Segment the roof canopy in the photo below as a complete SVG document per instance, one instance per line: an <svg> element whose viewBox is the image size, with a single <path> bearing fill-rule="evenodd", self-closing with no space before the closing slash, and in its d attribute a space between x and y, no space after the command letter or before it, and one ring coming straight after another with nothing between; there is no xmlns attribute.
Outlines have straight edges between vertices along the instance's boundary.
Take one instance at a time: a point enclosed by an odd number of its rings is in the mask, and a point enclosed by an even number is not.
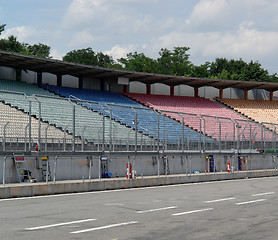
<svg viewBox="0 0 278 240"><path fill-rule="evenodd" d="M238 81L214 79L199 78L176 76L148 73L135 72L111 69L81 64L70 63L52 59L48 59L8 52L0 51L0 66L11 67L11 68L29 70L36 72L46 72L58 75L71 75L77 77L91 77L101 79L108 79L106 78L117 80L119 76L129 78L129 81L138 81L146 84L163 83L170 86L181 85L187 85L193 87L211 86L219 89L230 88L247 89L245 90L258 89L264 89L270 91L274 91L278 90L278 83L258 82Z"/></svg>

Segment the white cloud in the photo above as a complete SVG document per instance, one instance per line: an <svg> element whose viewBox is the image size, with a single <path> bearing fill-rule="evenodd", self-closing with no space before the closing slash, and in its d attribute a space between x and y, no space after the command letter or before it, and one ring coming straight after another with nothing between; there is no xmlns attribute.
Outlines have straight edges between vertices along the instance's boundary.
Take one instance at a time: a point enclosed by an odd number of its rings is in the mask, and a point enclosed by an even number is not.
<svg viewBox="0 0 278 240"><path fill-rule="evenodd" d="M105 54L112 56L114 60L120 59L121 58L125 58L128 53L136 51L136 49L138 49L139 48L135 45L130 45L126 47L122 47L118 45L114 46L113 46L111 50L104 51L104 55Z"/></svg>
<svg viewBox="0 0 278 240"><path fill-rule="evenodd" d="M94 38L90 32L86 30L82 30L84 31L79 31L74 34L68 44L70 46L81 46L78 48L87 48L94 40Z"/></svg>
<svg viewBox="0 0 278 240"><path fill-rule="evenodd" d="M7 38L12 35L16 36L18 40L18 41L23 42L27 39L34 35L35 31L30 27L24 26L16 26L18 27L10 28L6 29L1 35L1 38Z"/></svg>
<svg viewBox="0 0 278 240"><path fill-rule="evenodd" d="M162 36L157 43L157 45L171 48L175 46L188 46L191 48L189 52L193 58L201 60L198 64L204 63L207 61L214 61L215 58L220 57L233 58L237 59L240 58L248 60L252 60L261 62L264 59L268 59L276 57L278 54L278 32L262 31L255 29L252 22L244 22L238 26L237 30L225 33L221 32L197 33L183 33L177 32Z"/></svg>
<svg viewBox="0 0 278 240"><path fill-rule="evenodd" d="M52 56L54 60L55 59L62 60L62 58L65 54L60 53L57 49L51 49L50 56Z"/></svg>

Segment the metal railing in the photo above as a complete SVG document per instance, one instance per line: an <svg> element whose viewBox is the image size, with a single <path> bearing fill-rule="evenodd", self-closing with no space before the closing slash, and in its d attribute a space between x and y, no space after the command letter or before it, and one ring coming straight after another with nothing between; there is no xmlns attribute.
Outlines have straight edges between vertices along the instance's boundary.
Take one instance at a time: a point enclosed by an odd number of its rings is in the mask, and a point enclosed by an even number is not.
<svg viewBox="0 0 278 240"><path fill-rule="evenodd" d="M264 122L260 124L247 119L233 119L216 116L200 115L190 113L161 110L157 111L143 107L130 106L108 103L104 106L97 102L81 100L72 96L68 99L51 96L44 96L38 95L28 96L24 94L5 91L0 91L1 104L0 119L0 139L2 143L2 151L20 150L25 151L34 151L37 144L40 150L49 151L66 151L71 152L82 151L160 151L179 150L177 151L193 150L204 152L210 150L220 151L235 149L238 153L243 149L251 151L258 149L272 148L277 149L277 124Z"/></svg>

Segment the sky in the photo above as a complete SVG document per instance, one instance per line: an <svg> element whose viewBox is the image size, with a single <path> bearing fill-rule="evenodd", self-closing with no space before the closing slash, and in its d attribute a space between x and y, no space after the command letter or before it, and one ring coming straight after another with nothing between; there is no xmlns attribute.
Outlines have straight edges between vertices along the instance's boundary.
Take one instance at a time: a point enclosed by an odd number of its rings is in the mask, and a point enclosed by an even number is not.
<svg viewBox="0 0 278 240"><path fill-rule="evenodd" d="M203 64L208 61L213 61L217 58L237 59L241 58L245 61L257 61L271 73L278 73L278 0L273 0L0 0L0 24L8 24L0 37L5 38L11 35L15 35L19 41L31 44L42 43L51 46L51 56L55 59L61 59L68 52L75 49L81 49L90 47L96 52L102 52L112 56L114 60L124 57L130 52L143 53L147 56L156 59L162 47L171 50L175 47L189 47L190 60L196 65Z"/></svg>

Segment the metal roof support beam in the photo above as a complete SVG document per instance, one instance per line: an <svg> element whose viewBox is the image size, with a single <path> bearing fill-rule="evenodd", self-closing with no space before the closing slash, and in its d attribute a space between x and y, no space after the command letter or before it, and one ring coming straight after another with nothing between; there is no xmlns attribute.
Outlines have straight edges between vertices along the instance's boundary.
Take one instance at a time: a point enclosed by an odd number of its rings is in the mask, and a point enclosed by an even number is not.
<svg viewBox="0 0 278 240"><path fill-rule="evenodd" d="M248 89L244 89L244 100L248 100Z"/></svg>
<svg viewBox="0 0 278 240"><path fill-rule="evenodd" d="M37 72L37 84L40 85L42 84L42 72Z"/></svg>
<svg viewBox="0 0 278 240"><path fill-rule="evenodd" d="M174 87L176 86L172 85L170 87L170 96L174 96Z"/></svg>
<svg viewBox="0 0 278 240"><path fill-rule="evenodd" d="M270 90L269 93L269 100L272 101L273 101L273 90Z"/></svg>
<svg viewBox="0 0 278 240"><path fill-rule="evenodd" d="M199 97L199 88L198 87L194 87L194 97Z"/></svg>
<svg viewBox="0 0 278 240"><path fill-rule="evenodd" d="M129 91L129 85L123 85L123 93L128 93Z"/></svg>
<svg viewBox="0 0 278 240"><path fill-rule="evenodd" d="M61 74L57 74L57 86L61 87L62 85L62 75Z"/></svg>
<svg viewBox="0 0 278 240"><path fill-rule="evenodd" d="M152 84L148 83L146 85L146 93L147 95L151 95L151 85Z"/></svg>
<svg viewBox="0 0 278 240"><path fill-rule="evenodd" d="M223 88L219 88L219 99L223 99Z"/></svg>
<svg viewBox="0 0 278 240"><path fill-rule="evenodd" d="M78 81L78 85L79 89L83 89L84 83L84 81L83 76L79 76Z"/></svg>

